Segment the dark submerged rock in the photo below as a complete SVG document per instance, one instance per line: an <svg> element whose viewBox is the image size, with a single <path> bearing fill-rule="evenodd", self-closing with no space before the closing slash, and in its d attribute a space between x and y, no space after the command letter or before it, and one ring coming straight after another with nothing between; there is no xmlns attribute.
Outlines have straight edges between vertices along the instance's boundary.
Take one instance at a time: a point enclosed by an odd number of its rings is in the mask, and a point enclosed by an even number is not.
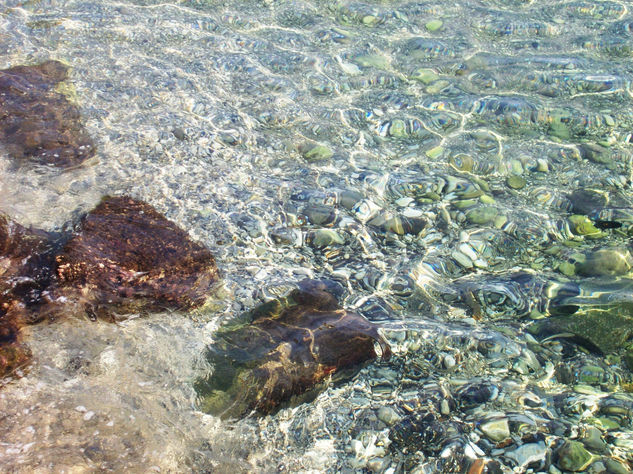
<svg viewBox="0 0 633 474"><path fill-rule="evenodd" d="M542 337L565 333L573 335L575 341L590 350L604 355L621 351L633 336L633 323L631 293L633 286L633 280L628 278L594 278L565 283L566 288L559 288L557 296L550 301L549 306L550 317L536 321L528 328L532 334ZM576 286L576 290L571 292L572 284ZM548 292L553 293L552 287Z"/></svg>
<svg viewBox="0 0 633 474"><path fill-rule="evenodd" d="M582 188L574 191L569 197L573 207L572 209L574 213L578 214L589 215L594 211L602 209L607 205L609 200L607 194L599 190Z"/></svg>
<svg viewBox="0 0 633 474"><path fill-rule="evenodd" d="M78 165L95 154L94 144L81 125L79 111L63 94L54 89L57 84L68 78L68 67L57 61L49 61L39 65L31 66L18 66L0 71L0 140L11 157L17 160L34 159L40 163L65 167Z"/></svg>
<svg viewBox="0 0 633 474"><path fill-rule="evenodd" d="M440 450L443 442L459 436L464 432L464 426L457 422L452 421L435 413L426 411L422 411L410 415L404 418L393 427L390 432L390 438L400 450L409 450L414 452L419 450L431 454L435 453Z"/></svg>
<svg viewBox="0 0 633 474"><path fill-rule="evenodd" d="M27 348L21 343L19 335L20 328L31 319L31 313L38 309L42 301L42 293L50 282L52 275L51 265L52 259L50 242L46 235L42 232L27 229L0 213L0 376L4 376L29 361L30 354Z"/></svg>
<svg viewBox="0 0 633 474"><path fill-rule="evenodd" d="M629 310L625 308L613 307L609 308L595 308L583 309L571 315L553 316L537 322L529 328L530 332L540 337L547 337L558 334L572 334L578 343L590 350L604 355L619 352L625 344L633 335L633 318L629 314Z"/></svg>
<svg viewBox="0 0 633 474"><path fill-rule="evenodd" d="M75 235L68 241L56 259L57 288L53 291L58 301L60 296L80 301L88 312L95 315L134 312L148 310L177 309L184 310L194 308L204 303L212 286L218 280L218 271L213 256L209 250L191 239L186 232L179 228L148 204L128 197L105 197L98 206L83 218Z"/></svg>
<svg viewBox="0 0 633 474"><path fill-rule="evenodd" d="M187 310L203 304L218 278L218 271L213 257L208 249L190 239L187 233L168 220L148 204L128 197L105 197L97 207L83 218L76 233L72 235L60 251L58 243L46 232L25 228L0 213L0 377L27 363L30 355L28 350L20 341L19 330L24 325L65 314L87 311L90 316L122 314L142 311L172 309Z"/></svg>
<svg viewBox="0 0 633 474"><path fill-rule="evenodd" d="M203 410L225 418L245 416L252 411L267 415L291 400L301 402L318 393L319 384L335 373L339 376L354 373L366 362L376 358L374 343L380 344L383 359L390 358L390 346L378 332L378 327L359 315L342 309L322 282L307 281L282 300L275 300L257 307L248 317L250 321L220 330L216 336L217 342L208 349L206 356L214 368L213 375L195 382L195 389L200 396Z"/></svg>

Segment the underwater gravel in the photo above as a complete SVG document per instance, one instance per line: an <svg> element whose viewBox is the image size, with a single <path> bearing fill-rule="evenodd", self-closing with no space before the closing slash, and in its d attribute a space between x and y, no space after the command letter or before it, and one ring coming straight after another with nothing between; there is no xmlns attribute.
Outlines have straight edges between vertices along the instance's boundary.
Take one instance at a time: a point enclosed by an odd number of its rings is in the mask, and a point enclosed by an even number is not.
<svg viewBox="0 0 633 474"><path fill-rule="evenodd" d="M130 319L116 326L74 318L28 329L35 364L22 376L6 382L0 393L0 467L15 472L78 470L412 472L630 472L633 465L633 378L631 130L632 15L626 2L461 0L457 2L255 1L7 1L0 8L0 69L54 59L70 65L70 91L97 152L92 160L66 172L35 164L16 164L6 152L0 153L0 209L22 224L56 231L94 207L105 194L130 194L152 205L214 252L225 284L204 308L190 314L162 313ZM272 416L224 422L201 412L192 381L212 369L202 357L218 326L265 301L284 294L306 276L335 280L347 290L340 303L381 326L395 356L366 366L352 381L331 386L310 403L284 409Z"/></svg>

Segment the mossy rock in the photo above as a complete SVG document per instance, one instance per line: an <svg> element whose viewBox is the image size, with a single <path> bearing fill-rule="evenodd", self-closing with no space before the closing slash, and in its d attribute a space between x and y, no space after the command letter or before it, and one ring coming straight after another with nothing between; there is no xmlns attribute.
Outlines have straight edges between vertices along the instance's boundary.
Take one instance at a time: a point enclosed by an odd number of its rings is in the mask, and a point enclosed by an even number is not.
<svg viewBox="0 0 633 474"><path fill-rule="evenodd" d="M380 343L383 358L390 357L390 348L378 331L378 327L359 315L342 309L323 282L306 280L286 297L259 306L236 324L220 329L216 335L216 342L207 349L206 357L213 368L213 373L196 381L194 387L201 398L202 410L224 418L239 418L254 412L261 415L271 413L286 404L305 402L315 397L332 376L348 376L354 373L365 363L376 357L374 342Z"/></svg>
<svg viewBox="0 0 633 474"><path fill-rule="evenodd" d="M591 453L587 451L581 443L577 441L565 441L563 445L558 450L556 454L557 458L558 458L556 464L561 470L576 472L582 471L587 468L593 459L593 457Z"/></svg>
<svg viewBox="0 0 633 474"><path fill-rule="evenodd" d="M614 307L610 308L598 308L582 309L571 315L552 316L535 322L530 328L531 333L541 336L565 333L573 334L578 341L590 350L603 354L607 354L619 351L625 343L633 334L633 318L629 309L622 307Z"/></svg>
<svg viewBox="0 0 633 474"><path fill-rule="evenodd" d="M324 145L320 144L310 143L305 143L299 146L299 150L305 159L309 162L320 162L329 160L334 154L332 150L328 147Z"/></svg>
<svg viewBox="0 0 633 474"><path fill-rule="evenodd" d="M479 225L486 225L491 223L495 220L499 213L498 209L492 206L484 205L468 211L466 214L466 218L469 223Z"/></svg>

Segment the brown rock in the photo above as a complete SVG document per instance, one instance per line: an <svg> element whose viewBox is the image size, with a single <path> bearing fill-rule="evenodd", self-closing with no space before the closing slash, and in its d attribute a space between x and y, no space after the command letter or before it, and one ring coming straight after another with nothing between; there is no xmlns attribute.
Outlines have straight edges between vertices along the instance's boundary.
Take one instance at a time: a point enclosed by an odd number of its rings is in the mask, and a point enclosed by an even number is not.
<svg viewBox="0 0 633 474"><path fill-rule="evenodd" d="M20 329L24 324L37 322L48 317L87 311L91 315L111 315L150 310L175 309L189 309L200 305L205 301L218 274L214 259L208 249L191 240L187 234L147 204L127 197L105 197L97 207L83 218L77 231L55 257L55 243L46 232L25 228L0 213L0 378L29 361L30 353L20 340Z"/></svg>
<svg viewBox="0 0 633 474"><path fill-rule="evenodd" d="M52 260L50 242L44 233L27 229L0 214L0 376L6 375L27 362L30 354L27 348L20 343L19 331L22 325L30 321L32 313L37 311L42 301L42 294L50 282L52 275L51 266Z"/></svg>
<svg viewBox="0 0 633 474"><path fill-rule="evenodd" d="M218 271L213 257L209 250L192 240L187 233L168 220L148 204L128 197L105 197L98 206L83 218L77 232L66 244L56 259L57 288L53 291L57 299L79 301L88 312L97 315L167 309L191 309L204 303L214 282L218 280Z"/></svg>
<svg viewBox="0 0 633 474"><path fill-rule="evenodd" d="M0 71L0 140L4 145L10 156L17 160L34 159L40 163L65 167L78 165L94 154L94 144L81 125L78 108L69 102L65 96L55 90L55 85L67 79L68 67L57 61L50 61L34 66L19 66Z"/></svg>
<svg viewBox="0 0 633 474"><path fill-rule="evenodd" d="M222 417L241 417L254 410L260 414L270 413L283 404L292 400L299 402L318 392L319 384L332 375L357 371L363 363L375 358L374 342L380 343L383 358L389 358L391 352L387 343L378 332L378 327L359 315L342 309L334 298L320 282L307 281L302 283L302 288L294 291L285 299L273 301L256 308L250 316L252 321L237 327L226 328L217 334L217 342L208 349L207 357L215 369L209 378L197 380L195 387L202 399L202 409Z"/></svg>

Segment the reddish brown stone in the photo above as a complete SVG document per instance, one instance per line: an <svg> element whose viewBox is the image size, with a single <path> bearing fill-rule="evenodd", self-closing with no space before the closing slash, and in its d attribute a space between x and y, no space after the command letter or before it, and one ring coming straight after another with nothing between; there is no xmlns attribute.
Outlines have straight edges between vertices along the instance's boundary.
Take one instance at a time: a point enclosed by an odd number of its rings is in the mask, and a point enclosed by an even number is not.
<svg viewBox="0 0 633 474"><path fill-rule="evenodd" d="M78 108L69 102L65 96L55 90L55 85L68 78L68 67L57 61L49 61L35 66L19 66L0 71L0 140L11 157L17 160L32 159L40 163L65 167L77 165L94 155L94 144L81 125Z"/></svg>
<svg viewBox="0 0 633 474"><path fill-rule="evenodd" d="M65 296L64 300L81 298L88 311L97 314L127 313L147 310L178 309L189 309L201 305L209 295L211 287L218 278L218 271L213 257L209 250L192 240L187 233L168 220L148 204L128 197L105 197L97 207L83 218L75 235L70 239L56 258L58 286L53 293Z"/></svg>
<svg viewBox="0 0 633 474"><path fill-rule="evenodd" d="M318 282L305 282L301 290L295 290L286 299L268 303L256 309L250 316L254 319L248 324L218 331L216 343L208 350L207 357L215 370L209 378L197 381L195 387L202 400L202 409L222 417L241 417L253 411L266 415L290 400L305 401L306 396L314 396L322 384L330 375L355 372L366 362L375 358L374 342L380 343L383 358L390 358L390 347L378 331L378 327L359 315L342 309L331 294Z"/></svg>
<svg viewBox="0 0 633 474"><path fill-rule="evenodd" d="M19 334L20 327L30 320L30 314L40 308L43 292L51 280L51 250L49 242L44 233L26 229L0 213L0 376L6 375L27 362L30 354L27 348L21 344Z"/></svg>
<svg viewBox="0 0 633 474"><path fill-rule="evenodd" d="M37 322L45 318L86 311L91 315L107 315L166 309L188 309L201 305L209 295L218 274L214 259L208 249L191 240L186 233L147 204L127 197L105 197L97 207L83 218L77 230L55 258L53 240L44 232L25 228L0 213L0 377L28 362L30 353L20 340L20 329L24 324Z"/></svg>

